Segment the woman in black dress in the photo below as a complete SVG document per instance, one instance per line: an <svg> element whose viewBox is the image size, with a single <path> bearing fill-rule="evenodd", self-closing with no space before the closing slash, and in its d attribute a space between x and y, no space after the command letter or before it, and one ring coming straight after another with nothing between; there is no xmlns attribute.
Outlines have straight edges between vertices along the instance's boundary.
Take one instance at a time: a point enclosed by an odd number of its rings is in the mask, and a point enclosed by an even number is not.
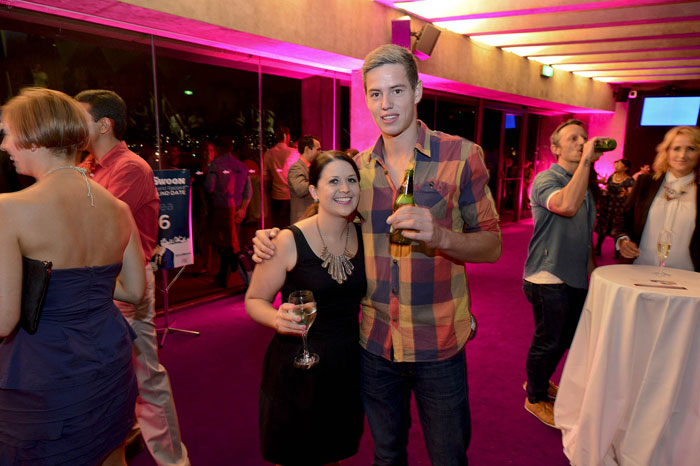
<svg viewBox="0 0 700 466"><path fill-rule="evenodd" d="M626 159L619 159L614 164L614 173L608 178L604 195L600 200L598 208L598 216L595 228L597 234L596 255L600 256L602 245L606 236L611 236L613 227L618 217L622 214L626 200L634 184L634 179L627 172L631 163ZM615 256L616 258L619 254L616 249Z"/></svg>
<svg viewBox="0 0 700 466"><path fill-rule="evenodd" d="M274 241L277 253L272 259L257 265L246 296L246 310L254 320L277 331L265 354L259 404L259 422L262 454L265 460L284 465L320 465L334 463L357 452L363 424L359 382L359 332L358 315L366 287L362 243L359 225L352 222L360 195L358 170L351 158L339 151L328 151L318 156L310 166L309 191L315 202L308 216L287 229L281 231ZM301 336L304 328L292 311L293 305L284 303L276 310L271 303L280 289L283 302L294 290L312 290L317 303L317 317L308 334L309 349L320 356L319 364L310 369L295 368L292 361L302 348ZM349 274L339 273L337 268L325 267L323 258L342 265Z"/></svg>

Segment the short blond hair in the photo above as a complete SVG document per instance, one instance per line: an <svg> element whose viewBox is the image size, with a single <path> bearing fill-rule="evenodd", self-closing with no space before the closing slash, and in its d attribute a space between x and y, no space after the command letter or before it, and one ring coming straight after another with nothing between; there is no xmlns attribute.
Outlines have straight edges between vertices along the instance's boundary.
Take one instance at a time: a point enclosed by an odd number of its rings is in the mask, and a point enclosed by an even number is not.
<svg viewBox="0 0 700 466"><path fill-rule="evenodd" d="M560 133L562 129L568 126L573 125L579 126L585 130L585 126L583 122L577 119L569 119L558 126L550 136L550 144L559 147L560 141Z"/></svg>
<svg viewBox="0 0 700 466"><path fill-rule="evenodd" d="M656 148L657 154L652 165L654 173L653 178L658 179L666 174L669 168L669 164L668 160L669 156L668 151L675 138L680 135L687 135L690 139L694 147L700 151L700 130L698 127L684 126L678 126L669 130L665 135L663 140ZM695 166L695 178L700 180L700 162Z"/></svg>
<svg viewBox="0 0 700 466"><path fill-rule="evenodd" d="M18 147L24 149L29 149L34 146L47 148L57 155L72 156L87 146L89 139L89 130L87 124L85 112L75 100L60 91L42 88L23 88L19 95L11 99L2 108L1 118L10 125Z"/></svg>

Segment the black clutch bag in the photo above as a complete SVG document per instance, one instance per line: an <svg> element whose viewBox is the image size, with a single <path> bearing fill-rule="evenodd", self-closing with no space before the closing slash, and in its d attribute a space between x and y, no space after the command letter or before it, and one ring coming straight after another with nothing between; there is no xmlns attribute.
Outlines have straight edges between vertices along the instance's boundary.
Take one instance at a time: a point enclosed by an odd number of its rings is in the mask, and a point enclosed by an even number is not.
<svg viewBox="0 0 700 466"><path fill-rule="evenodd" d="M38 328L47 292L51 274L52 262L48 261L42 261L23 257L23 272L20 319L19 325L29 334L35 334Z"/></svg>

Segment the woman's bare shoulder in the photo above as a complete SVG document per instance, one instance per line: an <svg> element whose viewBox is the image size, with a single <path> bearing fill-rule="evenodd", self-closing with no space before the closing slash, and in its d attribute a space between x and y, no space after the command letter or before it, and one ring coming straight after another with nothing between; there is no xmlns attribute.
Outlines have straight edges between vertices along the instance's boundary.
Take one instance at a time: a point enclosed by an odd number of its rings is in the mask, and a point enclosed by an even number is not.
<svg viewBox="0 0 700 466"><path fill-rule="evenodd" d="M287 228L279 231L277 235L271 240L275 248L275 254L269 259L260 264L263 268L267 269L267 267L278 268L283 268L290 271L296 263L297 252L293 232Z"/></svg>
<svg viewBox="0 0 700 466"><path fill-rule="evenodd" d="M115 213L121 216L126 216L132 213L128 204L111 194L107 189L95 182L91 182L90 184L92 192L95 197L95 202L94 200L95 207L100 209Z"/></svg>
<svg viewBox="0 0 700 466"><path fill-rule="evenodd" d="M293 232L289 229L283 229L278 232L276 237L272 239L273 244L274 244L276 249L281 253L296 248L295 243Z"/></svg>
<svg viewBox="0 0 700 466"><path fill-rule="evenodd" d="M36 211L36 209L41 207L43 203L41 194L33 185L20 191L0 194L0 215L13 217L10 221L18 221L22 218L29 216ZM5 227L4 221L2 226Z"/></svg>
<svg viewBox="0 0 700 466"><path fill-rule="evenodd" d="M307 238L310 233L316 229L316 225L315 216L311 216L300 220L294 224Z"/></svg>
<svg viewBox="0 0 700 466"><path fill-rule="evenodd" d="M124 203L114 196L105 188L96 182L91 180L90 181L90 187L93 194L103 202L111 204L113 206L119 206Z"/></svg>
<svg viewBox="0 0 700 466"><path fill-rule="evenodd" d="M131 215L131 210L128 204L125 202L115 197L111 196L111 193L110 195L111 199L110 200L118 211L122 214L125 215Z"/></svg>

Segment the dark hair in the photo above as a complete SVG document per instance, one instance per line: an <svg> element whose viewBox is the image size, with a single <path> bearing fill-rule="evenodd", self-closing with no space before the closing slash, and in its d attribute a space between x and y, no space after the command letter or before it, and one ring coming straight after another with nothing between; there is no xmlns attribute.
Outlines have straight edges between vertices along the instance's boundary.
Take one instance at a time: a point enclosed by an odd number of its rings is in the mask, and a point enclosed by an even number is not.
<svg viewBox="0 0 700 466"><path fill-rule="evenodd" d="M113 121L114 135L117 139L122 139L126 130L126 125L127 111L126 104L120 96L114 92L109 90L85 90L74 96L77 101L89 104L91 108L89 112L96 122L103 118L108 118Z"/></svg>
<svg viewBox="0 0 700 466"><path fill-rule="evenodd" d="M621 162L624 166L625 164L626 169L629 169L631 165L631 163L629 159L623 158L618 160Z"/></svg>
<svg viewBox="0 0 700 466"><path fill-rule="evenodd" d="M317 185L324 168L330 163L337 160L343 161L349 164L355 172L359 182L360 178L360 173L353 159L344 152L335 150L323 152L311 162L309 169L309 184L317 187ZM310 205L304 213L302 218L306 218L315 215L318 211L318 203L315 202Z"/></svg>
<svg viewBox="0 0 700 466"><path fill-rule="evenodd" d="M9 123L16 139L16 144L19 148L28 149L34 145L47 148L57 155L68 156L74 156L77 151L85 148L89 139L88 123L84 111L78 103L69 96L59 91L42 88L22 88L19 95L9 100L6 105L2 107L2 118Z"/></svg>
<svg viewBox="0 0 700 466"><path fill-rule="evenodd" d="M323 170L329 163L338 160L344 161L351 165L357 176L359 182L360 174L358 169L352 158L344 152L335 150L322 152L310 165L309 170L309 185L317 186Z"/></svg>
<svg viewBox="0 0 700 466"><path fill-rule="evenodd" d="M215 139L214 144L217 150L217 153L221 155L231 153L233 152L234 146L233 140L230 136L226 135L220 135Z"/></svg>
<svg viewBox="0 0 700 466"><path fill-rule="evenodd" d="M275 139L277 143L285 141L287 136L289 133L289 128L284 126L280 127L278 127L275 132Z"/></svg>
<svg viewBox="0 0 700 466"><path fill-rule="evenodd" d="M418 71L416 60L412 53L407 48L392 44L385 44L375 49L366 56L362 69L364 90L367 93L366 76L368 72L383 65L390 64L396 64L401 65L404 69L412 90L416 89L419 80Z"/></svg>
<svg viewBox="0 0 700 466"><path fill-rule="evenodd" d="M314 145L314 141L318 139L313 136L309 135L304 135L299 139L297 144L298 152L302 155L307 147L313 149Z"/></svg>

